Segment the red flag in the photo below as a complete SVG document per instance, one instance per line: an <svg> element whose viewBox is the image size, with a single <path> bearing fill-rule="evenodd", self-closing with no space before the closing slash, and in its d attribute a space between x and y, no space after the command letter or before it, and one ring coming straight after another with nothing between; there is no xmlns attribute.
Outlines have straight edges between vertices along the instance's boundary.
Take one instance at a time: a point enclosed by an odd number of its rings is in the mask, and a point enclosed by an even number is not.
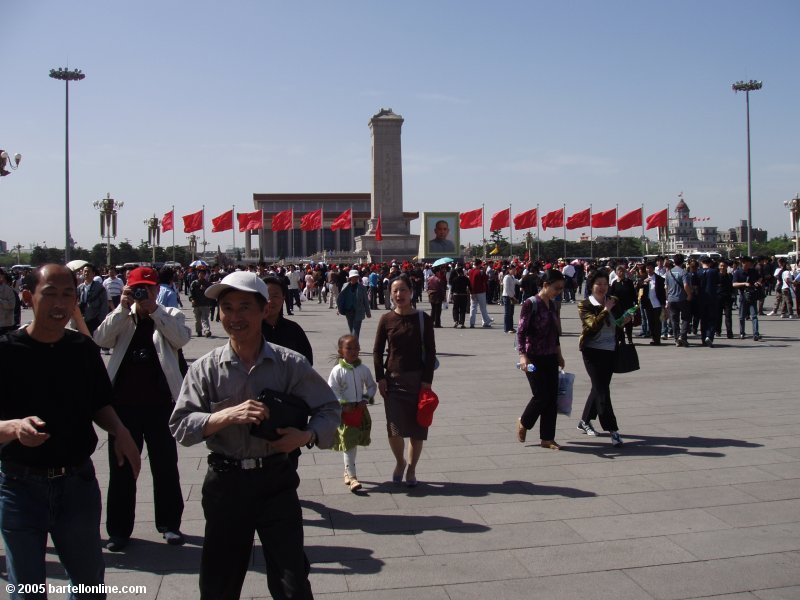
<svg viewBox="0 0 800 600"><path fill-rule="evenodd" d="M482 227L483 223L483 208L482 208L460 213L460 229L466 229Z"/></svg>
<svg viewBox="0 0 800 600"><path fill-rule="evenodd" d="M164 215L161 222L162 228L163 233L170 231L174 229L174 209Z"/></svg>
<svg viewBox="0 0 800 600"><path fill-rule="evenodd" d="M591 208L575 213L568 218L566 222L566 228L571 230L583 227L587 227L590 225L591 215Z"/></svg>
<svg viewBox="0 0 800 600"><path fill-rule="evenodd" d="M510 208L507 208L492 215L490 226L490 231L502 229L510 226Z"/></svg>
<svg viewBox="0 0 800 600"><path fill-rule="evenodd" d="M650 229L658 227L667 227L668 223L668 212L666 208L661 211L657 212L650 215L646 218L646 229Z"/></svg>
<svg viewBox="0 0 800 600"><path fill-rule="evenodd" d="M271 227L272 231L281 231L293 229L293 209L287 209L275 214L272 218Z"/></svg>
<svg viewBox="0 0 800 600"><path fill-rule="evenodd" d="M606 211L595 213L592 216L591 223L592 221L592 227L597 228L605 228L614 227L616 224L616 209L612 209Z"/></svg>
<svg viewBox="0 0 800 600"><path fill-rule="evenodd" d="M642 226L642 209L638 208L618 218L617 225L619 230L626 230L636 226Z"/></svg>
<svg viewBox="0 0 800 600"><path fill-rule="evenodd" d="M542 227L545 231L549 227L551 228L564 227L564 208L563 208L548 213L542 217L541 222Z"/></svg>
<svg viewBox="0 0 800 600"><path fill-rule="evenodd" d="M239 231L242 232L250 230L258 230L263 229L263 212L260 210L249 213L237 213L237 218L239 226Z"/></svg>
<svg viewBox="0 0 800 600"><path fill-rule="evenodd" d="M537 226L537 209L535 208L515 215L513 220L515 228L518 230L532 228Z"/></svg>
<svg viewBox="0 0 800 600"><path fill-rule="evenodd" d="M306 214L301 217L300 228L303 231L312 231L322 229L322 210L321 208Z"/></svg>
<svg viewBox="0 0 800 600"><path fill-rule="evenodd" d="M227 211L216 217L212 218L212 232L220 232L233 229L233 209Z"/></svg>
<svg viewBox="0 0 800 600"><path fill-rule="evenodd" d="M342 229L343 230L347 230L351 229L352 209L347 209L332 221L331 230L334 231Z"/></svg>
<svg viewBox="0 0 800 600"><path fill-rule="evenodd" d="M378 241L382 241L383 237L382 235L382 231L381 216L379 215L375 230L375 240Z"/></svg>
<svg viewBox="0 0 800 600"><path fill-rule="evenodd" d="M203 210L202 210L195 213L188 215L183 216L182 218L184 222L184 233L191 233L203 229Z"/></svg>

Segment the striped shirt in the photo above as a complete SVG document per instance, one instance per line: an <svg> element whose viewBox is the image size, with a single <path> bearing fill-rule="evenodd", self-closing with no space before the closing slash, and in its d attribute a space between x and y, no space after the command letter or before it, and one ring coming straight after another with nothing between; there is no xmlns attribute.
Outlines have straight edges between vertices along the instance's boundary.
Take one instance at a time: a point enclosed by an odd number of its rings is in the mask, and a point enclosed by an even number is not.
<svg viewBox="0 0 800 600"><path fill-rule="evenodd" d="M124 284L122 280L118 277L107 277L103 282L103 286L105 287L107 294L109 298L114 297L121 296L123 290Z"/></svg>

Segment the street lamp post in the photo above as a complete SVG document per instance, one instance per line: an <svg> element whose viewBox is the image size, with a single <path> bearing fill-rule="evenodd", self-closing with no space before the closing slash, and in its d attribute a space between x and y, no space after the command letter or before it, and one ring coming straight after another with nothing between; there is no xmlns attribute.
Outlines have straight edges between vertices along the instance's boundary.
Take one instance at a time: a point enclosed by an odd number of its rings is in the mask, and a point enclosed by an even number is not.
<svg viewBox="0 0 800 600"><path fill-rule="evenodd" d="M160 232L161 222L154 213L153 217L146 220L144 222L148 229L148 242L151 246L152 250L152 263L156 263L156 248L160 243Z"/></svg>
<svg viewBox="0 0 800 600"><path fill-rule="evenodd" d="M117 231L117 211L123 207L124 203L111 198L110 193L107 193L107 197L103 199L93 202L93 206L100 211L100 228L101 238L106 238L107 242L107 267L112 266L111 255L111 238L116 237Z"/></svg>
<svg viewBox="0 0 800 600"><path fill-rule="evenodd" d="M752 238L752 214L751 191L751 172L750 149L750 128L749 105L749 95L750 91L756 91L762 88L762 81L748 80L750 81L738 81L732 85L732 91L737 92L744 91L746 95L746 118L747 140L747 173L748 187L747 210L747 252L748 256L752 256L751 240Z"/></svg>
<svg viewBox="0 0 800 600"><path fill-rule="evenodd" d="M14 154L13 157L4 150L0 148L0 177L9 175L11 171L7 170L6 167L12 170L16 170L18 167L22 157L19 153Z"/></svg>
<svg viewBox="0 0 800 600"><path fill-rule="evenodd" d="M72 71L60 68L57 70L51 68L49 76L55 79L65 81L66 98L65 103L65 237L65 263L70 260L72 240L70 230L69 166L69 81L81 81L86 76L80 70L76 69Z"/></svg>
<svg viewBox="0 0 800 600"><path fill-rule="evenodd" d="M189 250L192 258L192 262L194 262L196 254L197 248L197 237L194 233L188 236L189 246Z"/></svg>
<svg viewBox="0 0 800 600"><path fill-rule="evenodd" d="M792 227L792 231L795 235L795 264L800 264L800 192L792 200L784 201L784 205L789 209L790 213Z"/></svg>

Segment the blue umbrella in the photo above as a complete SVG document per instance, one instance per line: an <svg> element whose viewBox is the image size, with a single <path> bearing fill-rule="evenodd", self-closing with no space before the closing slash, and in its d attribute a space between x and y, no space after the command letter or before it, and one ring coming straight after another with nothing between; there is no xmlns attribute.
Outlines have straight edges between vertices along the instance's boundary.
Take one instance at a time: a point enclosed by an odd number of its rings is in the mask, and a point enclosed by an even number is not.
<svg viewBox="0 0 800 600"><path fill-rule="evenodd" d="M445 257L437 259L431 266L436 267L447 264L455 261L454 260L453 258L446 257Z"/></svg>

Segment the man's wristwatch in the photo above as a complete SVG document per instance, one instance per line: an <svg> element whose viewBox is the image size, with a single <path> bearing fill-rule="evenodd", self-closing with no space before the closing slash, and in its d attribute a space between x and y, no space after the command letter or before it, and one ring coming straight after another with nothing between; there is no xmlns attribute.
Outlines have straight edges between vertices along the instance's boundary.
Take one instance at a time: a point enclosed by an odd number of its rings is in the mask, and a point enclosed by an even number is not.
<svg viewBox="0 0 800 600"><path fill-rule="evenodd" d="M311 450L316 443L317 441L317 435L314 429L308 429L307 431L311 433L311 436L308 443L307 442L306 447Z"/></svg>

